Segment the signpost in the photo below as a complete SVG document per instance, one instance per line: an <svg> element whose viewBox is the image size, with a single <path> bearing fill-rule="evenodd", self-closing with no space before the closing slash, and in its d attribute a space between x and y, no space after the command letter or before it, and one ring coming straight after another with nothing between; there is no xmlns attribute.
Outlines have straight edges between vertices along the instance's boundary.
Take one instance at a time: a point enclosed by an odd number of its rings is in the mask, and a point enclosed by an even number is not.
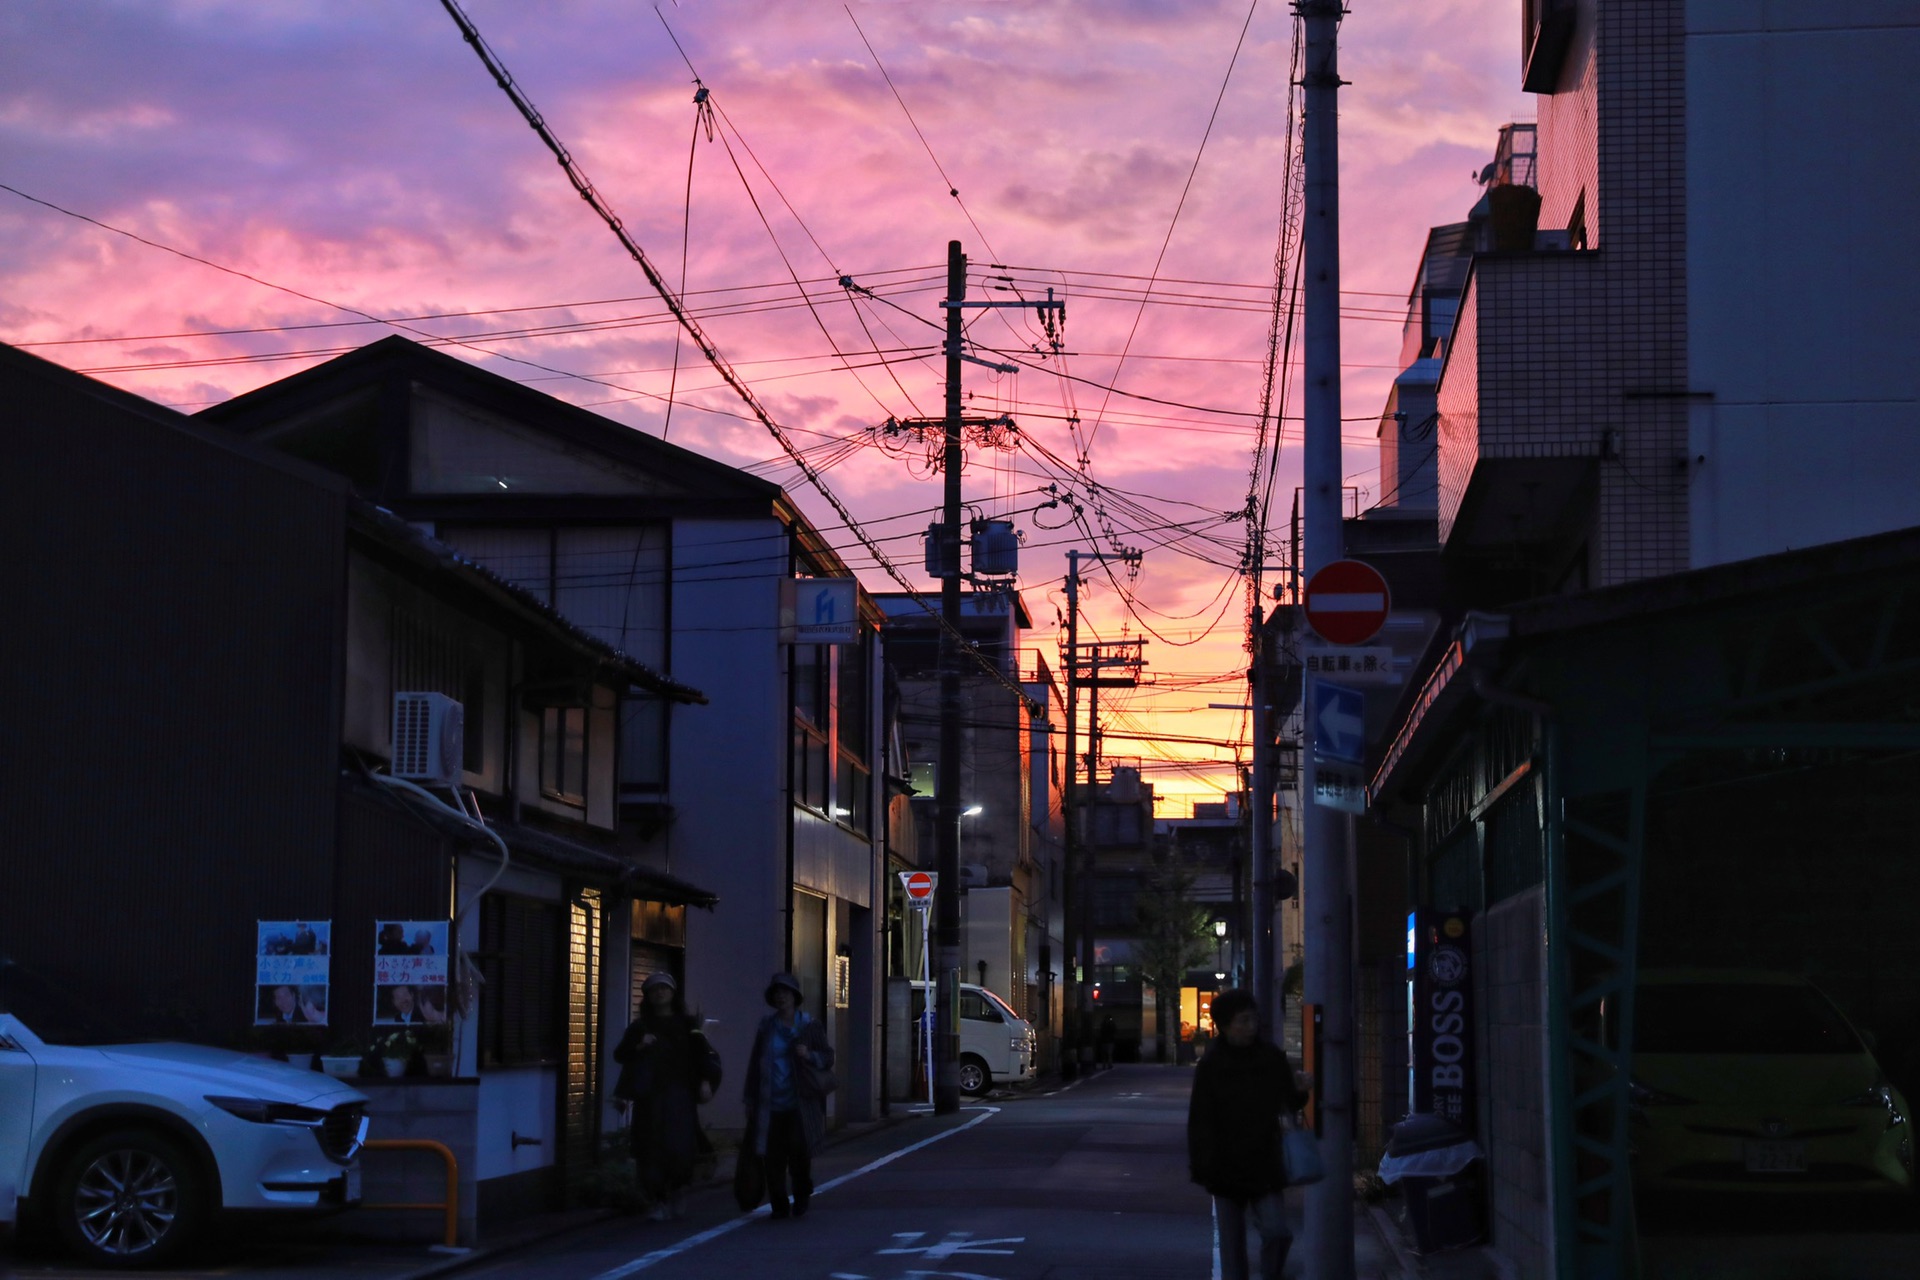
<svg viewBox="0 0 1920 1280"><path fill-rule="evenodd" d="M1371 566L1356 560L1335 560L1312 574L1304 590L1303 603L1306 620L1315 633L1332 645L1361 645L1375 636L1385 622L1390 608L1390 593L1385 578Z"/></svg>
<svg viewBox="0 0 1920 1280"><path fill-rule="evenodd" d="M919 1032L923 1057L927 1072L927 1099L929 1107L935 1105L935 1065L933 1056L935 1001L930 975L930 909L933 905L938 881L938 874L922 871L901 871L898 875L909 904L920 917L922 938L921 964L924 995L923 1010L919 1019Z"/></svg>

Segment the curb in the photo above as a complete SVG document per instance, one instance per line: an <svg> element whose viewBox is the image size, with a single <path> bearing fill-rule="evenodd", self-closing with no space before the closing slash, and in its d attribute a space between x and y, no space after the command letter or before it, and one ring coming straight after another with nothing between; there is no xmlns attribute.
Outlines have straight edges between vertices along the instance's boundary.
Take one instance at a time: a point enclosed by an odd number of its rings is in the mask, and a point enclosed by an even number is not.
<svg viewBox="0 0 1920 1280"><path fill-rule="evenodd" d="M1400 1232L1384 1209L1377 1205L1367 1203L1366 1208L1369 1222L1393 1258L1403 1280L1419 1280L1424 1274L1424 1270L1402 1241Z"/></svg>

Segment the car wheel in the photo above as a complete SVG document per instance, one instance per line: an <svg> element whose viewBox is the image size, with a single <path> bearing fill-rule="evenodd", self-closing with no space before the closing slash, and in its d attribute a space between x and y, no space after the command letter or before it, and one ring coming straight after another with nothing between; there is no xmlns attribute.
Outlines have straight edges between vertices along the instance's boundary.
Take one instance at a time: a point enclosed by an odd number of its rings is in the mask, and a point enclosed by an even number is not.
<svg viewBox="0 0 1920 1280"><path fill-rule="evenodd" d="M197 1235L204 1216L205 1198L198 1171L178 1145L146 1129L127 1129L105 1133L83 1144L68 1157L57 1180L51 1209L60 1234L69 1247L93 1265L128 1268L158 1265L178 1255Z"/></svg>
<svg viewBox="0 0 1920 1280"><path fill-rule="evenodd" d="M962 1092L970 1096L981 1096L988 1092L991 1086L991 1074L983 1060L975 1056L967 1055L962 1058L959 1064L959 1086Z"/></svg>

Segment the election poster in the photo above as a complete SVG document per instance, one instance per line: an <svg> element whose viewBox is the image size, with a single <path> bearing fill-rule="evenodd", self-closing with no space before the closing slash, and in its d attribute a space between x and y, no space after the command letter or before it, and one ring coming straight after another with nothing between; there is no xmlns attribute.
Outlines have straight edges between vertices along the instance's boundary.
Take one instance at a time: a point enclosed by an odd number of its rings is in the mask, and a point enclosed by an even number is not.
<svg viewBox="0 0 1920 1280"><path fill-rule="evenodd" d="M447 1022L449 969L448 952L449 925L447 921L381 921L376 925L374 1023L387 1026L435 1025Z"/></svg>
<svg viewBox="0 0 1920 1280"><path fill-rule="evenodd" d="M324 1025L327 1021L330 945L330 920L292 920L288 921L257 921L255 1025Z"/></svg>

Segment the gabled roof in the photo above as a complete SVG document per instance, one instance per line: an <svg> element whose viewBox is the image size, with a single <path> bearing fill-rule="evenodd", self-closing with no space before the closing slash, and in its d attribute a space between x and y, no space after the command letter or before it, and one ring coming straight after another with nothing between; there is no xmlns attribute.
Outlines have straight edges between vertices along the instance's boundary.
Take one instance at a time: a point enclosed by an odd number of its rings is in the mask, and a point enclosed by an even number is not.
<svg viewBox="0 0 1920 1280"><path fill-rule="evenodd" d="M779 486L692 451L667 442L407 338L392 336L201 411L196 417L248 436L258 436L288 422L321 416L329 406L364 400L369 390L425 388L528 425L534 429L670 481L696 500L750 502L770 509L784 497Z"/></svg>

